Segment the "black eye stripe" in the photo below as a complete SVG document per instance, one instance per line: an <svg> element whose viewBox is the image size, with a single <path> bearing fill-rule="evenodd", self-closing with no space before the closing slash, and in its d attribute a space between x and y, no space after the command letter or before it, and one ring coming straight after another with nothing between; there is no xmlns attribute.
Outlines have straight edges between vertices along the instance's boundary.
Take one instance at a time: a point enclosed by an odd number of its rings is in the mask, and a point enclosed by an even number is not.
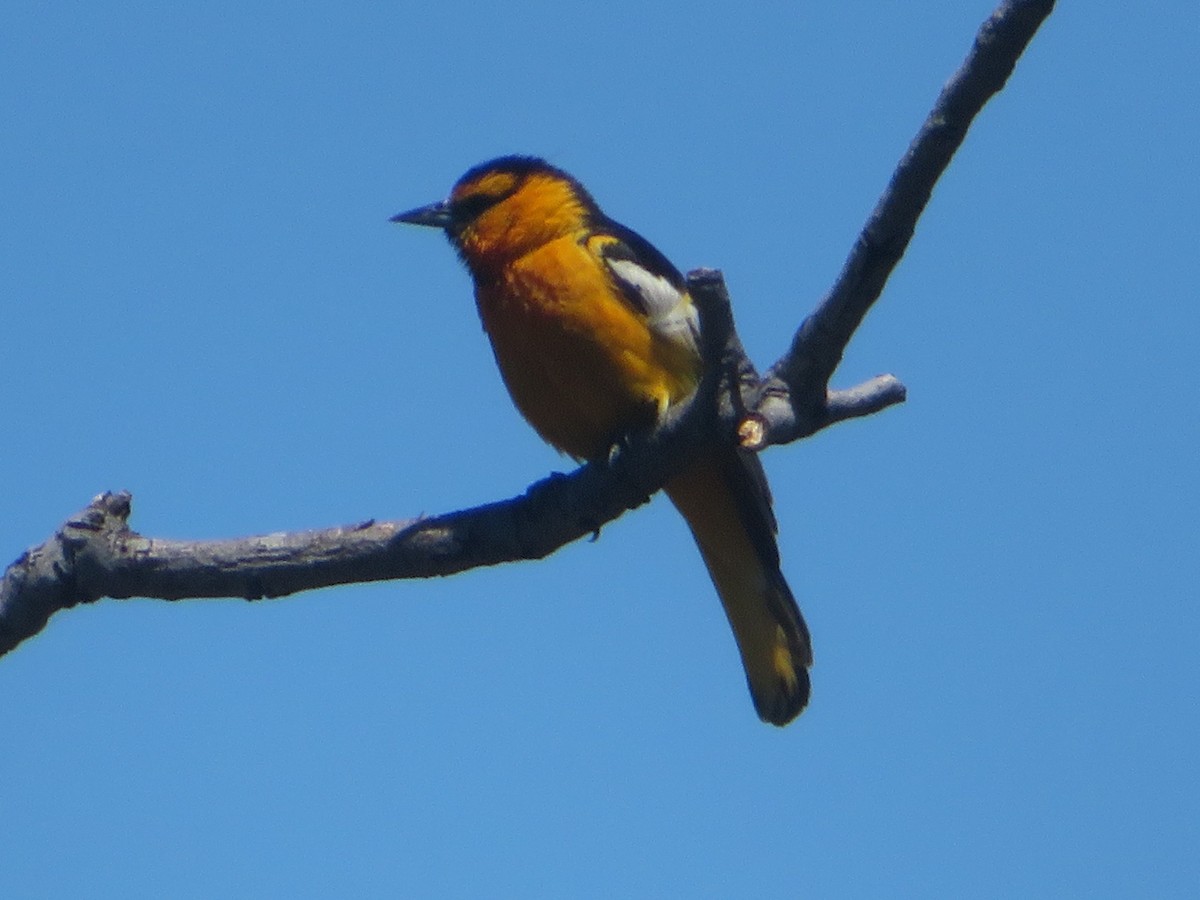
<svg viewBox="0 0 1200 900"><path fill-rule="evenodd" d="M452 200L450 206L453 219L461 225L468 223L476 218L488 209L501 202L515 193L523 181L523 179L517 181L506 190L496 193L481 193L471 194L458 200Z"/></svg>
<svg viewBox="0 0 1200 900"><path fill-rule="evenodd" d="M506 195L474 194L451 203L451 212L455 221L466 223L474 219L503 199Z"/></svg>

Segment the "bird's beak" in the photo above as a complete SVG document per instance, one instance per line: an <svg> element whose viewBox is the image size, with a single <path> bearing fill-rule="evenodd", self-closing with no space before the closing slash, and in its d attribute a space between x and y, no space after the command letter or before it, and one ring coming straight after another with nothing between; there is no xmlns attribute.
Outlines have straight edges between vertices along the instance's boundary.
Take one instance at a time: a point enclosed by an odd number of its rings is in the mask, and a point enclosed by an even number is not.
<svg viewBox="0 0 1200 900"><path fill-rule="evenodd" d="M390 218L391 222L420 225L445 229L451 225L452 220L449 206L446 202L442 201L401 213Z"/></svg>

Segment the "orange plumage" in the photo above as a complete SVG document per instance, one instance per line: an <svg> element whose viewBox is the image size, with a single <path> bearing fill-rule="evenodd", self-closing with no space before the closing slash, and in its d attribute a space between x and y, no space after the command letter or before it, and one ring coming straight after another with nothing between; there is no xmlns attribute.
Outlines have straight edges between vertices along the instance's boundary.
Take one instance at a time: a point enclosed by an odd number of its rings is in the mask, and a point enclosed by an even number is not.
<svg viewBox="0 0 1200 900"><path fill-rule="evenodd" d="M682 276L661 253L637 234L607 218L580 183L537 158L505 157L473 168L456 183L447 201L396 216L393 220L444 228L474 278L478 309L505 382L518 409L547 442L578 459L601 460L624 434L653 424L665 410L691 396L701 376L697 318ZM780 726L792 720L808 702L811 647L807 629L781 572L765 476L755 456L731 448L712 451L673 479L664 489L689 524L719 594L738 643L755 706L761 718Z"/></svg>

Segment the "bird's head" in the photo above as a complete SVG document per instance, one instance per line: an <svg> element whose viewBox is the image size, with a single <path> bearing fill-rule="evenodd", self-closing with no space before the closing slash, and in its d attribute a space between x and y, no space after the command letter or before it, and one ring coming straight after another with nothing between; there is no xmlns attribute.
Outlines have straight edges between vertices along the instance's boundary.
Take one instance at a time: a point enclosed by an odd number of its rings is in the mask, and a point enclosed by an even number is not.
<svg viewBox="0 0 1200 900"><path fill-rule="evenodd" d="M489 263L502 263L522 255L551 240L585 232L600 212L593 198L573 177L538 158L523 156L505 156L473 167L457 181L446 200L401 213L390 219L394 222L442 228L471 269L486 268Z"/></svg>

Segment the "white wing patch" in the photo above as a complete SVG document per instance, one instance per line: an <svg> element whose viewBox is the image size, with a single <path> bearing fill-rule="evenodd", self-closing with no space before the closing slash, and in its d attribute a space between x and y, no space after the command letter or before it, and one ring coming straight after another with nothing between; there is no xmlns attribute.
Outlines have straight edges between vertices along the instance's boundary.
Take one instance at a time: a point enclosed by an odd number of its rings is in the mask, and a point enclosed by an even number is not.
<svg viewBox="0 0 1200 900"><path fill-rule="evenodd" d="M647 317L649 328L673 342L686 343L698 348L699 327L698 316L689 296L677 289L668 279L648 270L633 260L606 258L605 261L616 277L629 291L640 299L640 305Z"/></svg>
<svg viewBox="0 0 1200 900"><path fill-rule="evenodd" d="M649 318L654 319L672 312L679 303L682 297L681 293L665 278L649 271L633 260L607 258L606 262L620 281L640 297L642 306Z"/></svg>

